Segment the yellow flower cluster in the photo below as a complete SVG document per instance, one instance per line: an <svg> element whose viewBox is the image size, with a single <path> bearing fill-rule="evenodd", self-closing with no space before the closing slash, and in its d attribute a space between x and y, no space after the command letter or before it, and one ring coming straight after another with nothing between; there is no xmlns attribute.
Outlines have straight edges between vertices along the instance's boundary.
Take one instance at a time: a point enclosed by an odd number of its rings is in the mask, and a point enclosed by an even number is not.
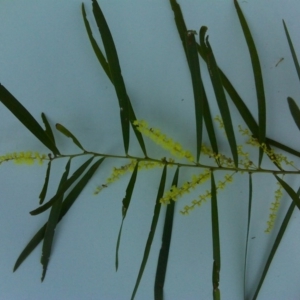
<svg viewBox="0 0 300 300"><path fill-rule="evenodd" d="M193 175L191 181L186 182L180 187L172 186L170 190L166 192L162 198L161 197L160 202L163 204L169 204L171 200L175 201L179 198L183 196L184 194L188 193L198 185L203 183L207 181L210 177L211 173L209 169L205 169L204 172L197 175Z"/></svg>
<svg viewBox="0 0 300 300"><path fill-rule="evenodd" d="M243 134L241 135L245 135L249 137L249 139L247 142L247 144L260 148L268 155L272 162L276 163L277 165L281 167L283 163L287 166L291 166L297 170L298 170L295 166L293 161L289 161L287 158L287 157L280 153L277 153L273 150L275 149L269 149L265 143L260 144L257 139L253 137L248 129L243 129L240 125L239 127L239 131Z"/></svg>
<svg viewBox="0 0 300 300"><path fill-rule="evenodd" d="M133 172L137 162L137 160L131 160L129 164L124 165L119 168L114 167L111 176L106 179L106 183L101 185L97 186L94 192L94 196L100 193L102 189L108 187L108 185L116 181L127 172ZM157 167L162 167L163 163L151 161L140 161L138 166L138 170L143 169L151 169Z"/></svg>
<svg viewBox="0 0 300 300"><path fill-rule="evenodd" d="M191 203L191 205L187 205L180 211L182 215L187 215L197 206L201 206L207 199L211 198L211 193L208 189L204 194L199 195L198 199L194 199ZM233 174L225 174L223 182L222 180L217 183L217 188L216 186L217 191L220 190L224 189L227 183L231 183L233 180L233 175L236 173L231 173Z"/></svg>
<svg viewBox="0 0 300 300"><path fill-rule="evenodd" d="M273 227L277 216L277 212L279 208L281 199L283 194L283 187L279 184L281 183L277 182L278 188L275 192L275 198L274 202L271 203L269 218L267 222L267 227L265 231L266 233L270 233Z"/></svg>
<svg viewBox="0 0 300 300"><path fill-rule="evenodd" d="M7 161L14 161L14 163L19 164L23 164L32 165L36 159L40 165L43 164L43 161L48 159L47 155L45 154L41 154L37 152L33 152L29 151L27 152L18 152L20 153L15 152L6 154L7 155L0 156L0 164Z"/></svg>
<svg viewBox="0 0 300 300"><path fill-rule="evenodd" d="M183 158L183 157L192 162L196 161L190 151L184 150L181 145L177 142L175 142L164 134L158 129L153 128L149 128L147 123L143 120L135 120L133 123L140 132L144 135L148 137L157 144L167 150L173 155L179 158Z"/></svg>

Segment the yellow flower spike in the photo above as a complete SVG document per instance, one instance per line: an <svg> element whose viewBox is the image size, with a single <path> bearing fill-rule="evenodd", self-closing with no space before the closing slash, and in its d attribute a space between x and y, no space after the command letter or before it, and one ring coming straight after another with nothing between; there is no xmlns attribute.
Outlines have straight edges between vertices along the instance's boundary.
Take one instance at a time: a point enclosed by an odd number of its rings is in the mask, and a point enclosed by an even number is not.
<svg viewBox="0 0 300 300"><path fill-rule="evenodd" d="M194 159L192 155L189 151L184 150L181 144L177 142L174 142L173 139L169 138L158 129L156 128L149 128L147 123L145 121L141 120L135 120L133 123L139 131L143 134L148 137L157 144L161 146L163 148L167 150L173 155L179 158L185 157L188 160L194 162Z"/></svg>

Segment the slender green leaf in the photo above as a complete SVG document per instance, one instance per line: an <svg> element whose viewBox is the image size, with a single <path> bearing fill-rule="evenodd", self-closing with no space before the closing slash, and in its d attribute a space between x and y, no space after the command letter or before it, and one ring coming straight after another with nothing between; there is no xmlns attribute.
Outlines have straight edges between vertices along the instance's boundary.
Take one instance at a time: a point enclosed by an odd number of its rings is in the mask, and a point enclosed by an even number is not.
<svg viewBox="0 0 300 300"><path fill-rule="evenodd" d="M195 37L195 32L189 30L186 34L186 47L189 66L190 71L192 80L193 91L194 95L194 100L196 120L196 130L197 150L196 152L197 162L199 161L200 157L202 141L202 135L203 113L203 99L204 95L202 87L203 87L200 71L200 67L197 49Z"/></svg>
<svg viewBox="0 0 300 300"><path fill-rule="evenodd" d="M58 221L60 221L68 211L74 203L84 188L98 168L105 158L101 158L90 167L90 168L82 177L64 200L61 209L59 219ZM47 223L45 223L29 242L23 250L16 261L13 271L16 271L19 267L24 261L38 245L43 239L46 231Z"/></svg>
<svg viewBox="0 0 300 300"><path fill-rule="evenodd" d="M213 172L211 172L211 211L212 229L213 251L213 272L212 276L213 290L213 299L220 299L219 280L221 264L220 248L219 227L218 209L217 200L216 188L214 176Z"/></svg>
<svg viewBox="0 0 300 300"><path fill-rule="evenodd" d="M43 187L41 192L39 196L40 202L39 200L39 204L42 204L44 201L47 191L49 181L51 166L52 161L50 160L48 163L45 179Z"/></svg>
<svg viewBox="0 0 300 300"><path fill-rule="evenodd" d="M252 174L253 173L249 172L249 189L248 208L248 216L247 227L246 242L245 249L244 268L244 299L246 299L246 282L247 264L248 245L249 236L250 224L251 219L252 203Z"/></svg>
<svg viewBox="0 0 300 300"><path fill-rule="evenodd" d="M143 257L138 275L133 292L131 298L131 300L133 300L137 291L138 287L144 271L148 258L150 251L156 228L159 217L161 206L160 200L163 196L164 191L167 172L166 165L165 165L163 170L157 195L155 207L150 230L146 244Z"/></svg>
<svg viewBox="0 0 300 300"><path fill-rule="evenodd" d="M212 49L208 41L208 38L206 38L207 63L211 80L214 90L219 108L223 121L225 130L230 147L233 158L234 163L237 168L238 166L238 157L236 141L231 118L230 112L226 98L219 72L214 56Z"/></svg>
<svg viewBox="0 0 300 300"><path fill-rule="evenodd" d="M129 140L129 116L130 118L129 103L128 105L129 100L122 75L118 57L117 53L112 36L107 23L99 5L96 0L92 0L93 4L93 13L101 35L106 54L107 59L109 66L111 76L116 92L119 102L123 137L125 153L128 154Z"/></svg>
<svg viewBox="0 0 300 300"><path fill-rule="evenodd" d="M54 144L54 146L55 144L56 146L55 141L54 135L49 122L45 114L43 112L41 115L43 122L45 126L45 132L52 141Z"/></svg>
<svg viewBox="0 0 300 300"><path fill-rule="evenodd" d="M174 17L177 29L180 36L180 38L182 42L183 48L187 57L186 42L186 35L187 29L183 16L180 6L177 2L176 0L170 0L170 4L172 9L174 13Z"/></svg>
<svg viewBox="0 0 300 300"><path fill-rule="evenodd" d="M83 173L92 161L94 158L94 156L89 159L76 170L73 174L62 186L57 192L48 202L34 210L30 212L31 215L35 215L39 214L43 212L52 206L69 188Z"/></svg>
<svg viewBox="0 0 300 300"><path fill-rule="evenodd" d="M71 138L74 144L79 147L79 148L85 152L85 150L81 144L75 136L66 128L62 125L58 123L56 125L56 129L66 136L66 137Z"/></svg>
<svg viewBox="0 0 300 300"><path fill-rule="evenodd" d="M114 85L110 72L109 65L101 50L93 37L92 32L90 26L86 17L86 13L85 11L84 4L82 4L82 13L86 29L91 43L95 53L100 63L106 74L112 83ZM129 97L128 96L129 114L130 118L130 122L131 124L138 141L145 156L146 157L147 157L147 153L146 149L142 135L136 128L137 127L133 125L133 123L136 119L136 117L131 104Z"/></svg>
<svg viewBox="0 0 300 300"><path fill-rule="evenodd" d="M286 182L275 174L274 175L278 181L288 194L297 206L299 210L300 208L300 201L299 196Z"/></svg>
<svg viewBox="0 0 300 300"><path fill-rule="evenodd" d="M259 59L255 44L249 28L245 18L239 5L237 0L234 0L234 2L240 22L247 44L252 64L253 71L256 89L258 108L258 122L259 126L258 131L258 139L260 144L265 143L266 133L266 106L264 89L262 73ZM261 148L259 156L259 167L261 163L264 151Z"/></svg>
<svg viewBox="0 0 300 300"><path fill-rule="evenodd" d="M290 111L295 122L299 130L300 130L300 110L296 103L295 102L291 97L289 97L287 98L288 102Z"/></svg>
<svg viewBox="0 0 300 300"><path fill-rule="evenodd" d="M123 203L122 210L122 219L117 240L116 249L116 254L115 261L116 271L118 270L118 266L119 262L118 254L121 237L122 229L124 220L126 216L130 203L132 195L136 180L138 171L138 161L133 172L130 180L127 187L125 197L123 198L122 205Z"/></svg>
<svg viewBox="0 0 300 300"><path fill-rule="evenodd" d="M154 300L163 300L163 292L166 272L167 268L169 253L170 246L172 234L173 222L175 205L175 201L171 201L167 206L166 212L163 232L161 249L160 250L158 261L156 272L154 290ZM172 186L177 186L178 182L179 172L179 168L178 166L174 176Z"/></svg>
<svg viewBox="0 0 300 300"><path fill-rule="evenodd" d="M43 267L42 278L41 276L41 281L43 281L45 277L49 261L51 253L52 245L55 232L55 229L58 222L62 205L63 201L63 195L62 195L59 200L54 203L51 209L48 220L45 232L43 245L42 250L41 263ZM58 189L59 190L66 180L67 180L70 168L71 159L70 158L66 166L65 171L62 176Z"/></svg>
<svg viewBox="0 0 300 300"><path fill-rule="evenodd" d="M107 63L106 59L96 41L93 36L92 31L89 24L88 20L87 20L85 8L83 2L82 4L82 14L86 30L91 44L97 58L103 69L110 80L111 80L111 76L108 63Z"/></svg>
<svg viewBox="0 0 300 300"><path fill-rule="evenodd" d="M293 200L288 210L282 223L278 233L271 250L264 268L254 295L252 299L256 300L263 283L268 271L276 252L280 244L282 238L284 234L289 222L296 205L296 204ZM300 189L299 187L297 194L298 198L300 195Z"/></svg>
<svg viewBox="0 0 300 300"><path fill-rule="evenodd" d="M300 81L300 68L296 53L294 49L293 44L291 39L286 25L284 21L285 20L282 20L283 22L285 32L288 42L293 59L294 63L298 76L298 77Z"/></svg>
<svg viewBox="0 0 300 300"><path fill-rule="evenodd" d="M43 143L46 147L52 151L54 155L58 155L59 151L51 139L48 135L39 124L22 104L2 85L0 83L0 100L15 116L23 125Z"/></svg>
<svg viewBox="0 0 300 300"><path fill-rule="evenodd" d="M276 147L287 152L296 156L300 157L300 152L293 149L274 140L267 138L267 143Z"/></svg>

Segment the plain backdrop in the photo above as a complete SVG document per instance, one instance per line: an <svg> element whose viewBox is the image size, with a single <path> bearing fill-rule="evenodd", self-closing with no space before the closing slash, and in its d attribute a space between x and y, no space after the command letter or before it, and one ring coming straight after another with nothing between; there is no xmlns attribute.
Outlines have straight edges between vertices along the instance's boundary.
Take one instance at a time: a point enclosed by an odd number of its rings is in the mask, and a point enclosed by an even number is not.
<svg viewBox="0 0 300 300"><path fill-rule="evenodd" d="M48 212L33 218L28 212L37 207L39 194L44 180L46 165L18 166L11 162L1 164L0 173L1 208L0 213L0 299L99 299L116 300L129 299L136 280L151 222L161 169L139 173L130 208L125 219L120 247L120 264L117 273L114 265L116 241L121 221L121 207L130 174L101 192L97 197L93 195L95 188L105 182L113 166L121 166L126 160L106 160L57 228L53 249L45 281L40 283L42 268L40 262L41 244L14 274L12 270L16 259L28 241L47 219ZM88 150L123 155L123 147L117 98L113 87L96 59L86 33L81 13L81 0L26 0L0 2L0 82L41 122L40 113L45 112L52 126L59 122L71 130ZM127 90L138 118L147 120L152 127L157 127L195 153L195 125L192 88L189 71L168 0L100 0L100 4L112 32L118 53ZM297 149L300 145L300 135L290 115L286 99L291 95L300 106L300 86L283 29L282 18L286 22L296 50L300 56L299 24L300 4L297 0L249 0L239 2L247 20L257 46L263 72L267 105L267 136ZM185 217L178 212L209 187L209 183L184 197L176 205L174 227L164 293L166 300L212 299L212 243L209 201ZM253 114L257 119L256 94L249 55L233 2L229 0L181 0L180 3L188 28L198 31L201 26L207 26L209 39L219 65L232 82ZM222 299L243 299L243 273L248 201L248 175L235 175L233 184L218 194L222 263L220 279ZM270 207L277 186L274 175L253 175L253 208L250 234L246 294L251 298L279 227L291 200L284 194L274 229L269 235L265 233ZM260 293L259 299L299 299L300 258L299 213L295 211ZM0 105L0 154L30 150L48 154L48 150L2 105ZM154 278L161 241L165 207L163 207L148 262L135 299L153 299ZM67 160L60 159L53 164L47 198L53 196ZM201 69L213 115L220 115L210 83L205 63L201 60ZM79 153L70 140L55 132L58 146L62 153ZM96 40L102 45L92 13L91 1L84 2ZM161 158L169 155L146 140L151 156ZM228 96L235 129L240 124L245 126ZM227 142L221 130L216 132L223 153L230 154ZM142 155L133 133L130 148L130 154ZM192 174L191 170L181 169L180 184L189 179ZM299 179L295 176L285 176L293 188L299 187ZM175 169L168 169L167 185L169 189ZM83 160L77 159L72 167L73 171ZM218 172L215 179L220 180L226 174ZM238 143L245 143L246 139L238 135ZM290 157L299 166L296 158ZM204 141L209 142L205 134Z"/></svg>

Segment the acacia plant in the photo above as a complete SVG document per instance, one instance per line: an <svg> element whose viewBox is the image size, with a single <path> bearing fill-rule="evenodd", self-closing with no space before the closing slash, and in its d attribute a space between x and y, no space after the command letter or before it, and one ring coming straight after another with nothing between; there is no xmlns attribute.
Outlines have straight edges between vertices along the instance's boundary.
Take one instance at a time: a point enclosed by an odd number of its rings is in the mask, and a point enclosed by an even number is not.
<svg viewBox="0 0 300 300"><path fill-rule="evenodd" d="M97 1L93 0L92 4L94 17L100 33L104 47L104 51L98 46L93 34L82 3L82 14L86 30L93 49L101 66L114 87L119 104L124 150L124 155L119 156L106 153L97 153L90 151L62 124L55 124L56 129L71 140L78 148L78 154L62 154L56 142L52 129L45 114L41 115L44 127L39 124L30 113L4 86L0 84L0 100L21 123L49 149L50 154L42 154L35 152L13 152L0 156L0 164L10 161L20 164L47 163L45 180L39 198L39 207L31 211L31 215L37 215L50 210L49 216L45 223L30 240L16 260L14 271L18 268L37 246L42 243L41 263L42 267L42 282L45 277L51 252L56 226L69 210L97 170L101 171L101 165L106 159L115 160L124 159L128 162L120 167L115 167L105 182L99 185L93 193L97 194L109 187L126 173L130 172L131 176L122 203L122 222L116 242L116 253L115 268L119 265L118 253L121 240L123 222L129 209L137 177L140 171L146 169L161 168L162 172L155 203L152 222L140 268L132 294L130 299L134 299L147 262L162 206L166 205L162 244L157 263L157 270L154 282L154 299L163 299L163 291L171 239L175 203L184 195L206 182L210 182L210 189L202 193L188 205L182 207L181 212L184 216L205 202L210 202L213 249L212 258L212 299L221 299L219 285L221 266L221 247L219 234L218 203L218 193L241 174L248 174L249 182L247 229L244 274L246 279L247 267L247 250L250 222L256 216L251 216L252 194L252 177L259 173L274 176L278 182L278 188L275 192L275 199L270 209L271 213L267 225L266 232L270 232L273 227L284 189L290 198L291 203L279 231L260 278L259 284L253 292L252 299L256 299L295 207L300 208L299 192L294 191L284 178L286 174L299 175L300 171L298 166L281 151L300 158L300 152L266 136L266 102L261 67L257 51L249 28L238 3L234 0L236 10L250 54L256 90L258 117L254 117L247 106L228 79L218 66L204 26L197 32L186 28L182 12L176 0L169 0L173 11L177 28L187 60L192 82L196 123L195 148L190 150L163 133L163 130L152 127L144 120L139 119L136 115L125 86L115 45L106 20ZM201 76L199 54L205 62L209 74L221 116L212 117L210 109L211 101L206 96L205 88ZM47 196L52 162L62 158L69 158L59 184L52 197ZM168 157L150 157L144 139L149 139L167 151ZM215 135L215 121L227 137L230 154L224 154L219 150L220 144ZM300 111L295 101L290 96L287 100L292 117L300 130ZM135 156L129 154L130 131L137 140L143 155ZM232 101L245 124L237 126L233 123L228 101ZM300 67L286 26L283 20L283 25L298 75L300 80ZM70 175L70 166L77 157L85 157L86 161ZM191 168L195 174L190 178L179 178L181 168ZM236 139L237 130L248 141L243 145L238 145ZM257 148L258 159L250 157L248 147ZM173 173L173 180L171 186L167 186L166 179L169 172ZM273 167L265 169L261 163L269 159ZM223 179L216 181L214 176L219 171ZM208 137L208 141L204 141L204 132Z"/></svg>

